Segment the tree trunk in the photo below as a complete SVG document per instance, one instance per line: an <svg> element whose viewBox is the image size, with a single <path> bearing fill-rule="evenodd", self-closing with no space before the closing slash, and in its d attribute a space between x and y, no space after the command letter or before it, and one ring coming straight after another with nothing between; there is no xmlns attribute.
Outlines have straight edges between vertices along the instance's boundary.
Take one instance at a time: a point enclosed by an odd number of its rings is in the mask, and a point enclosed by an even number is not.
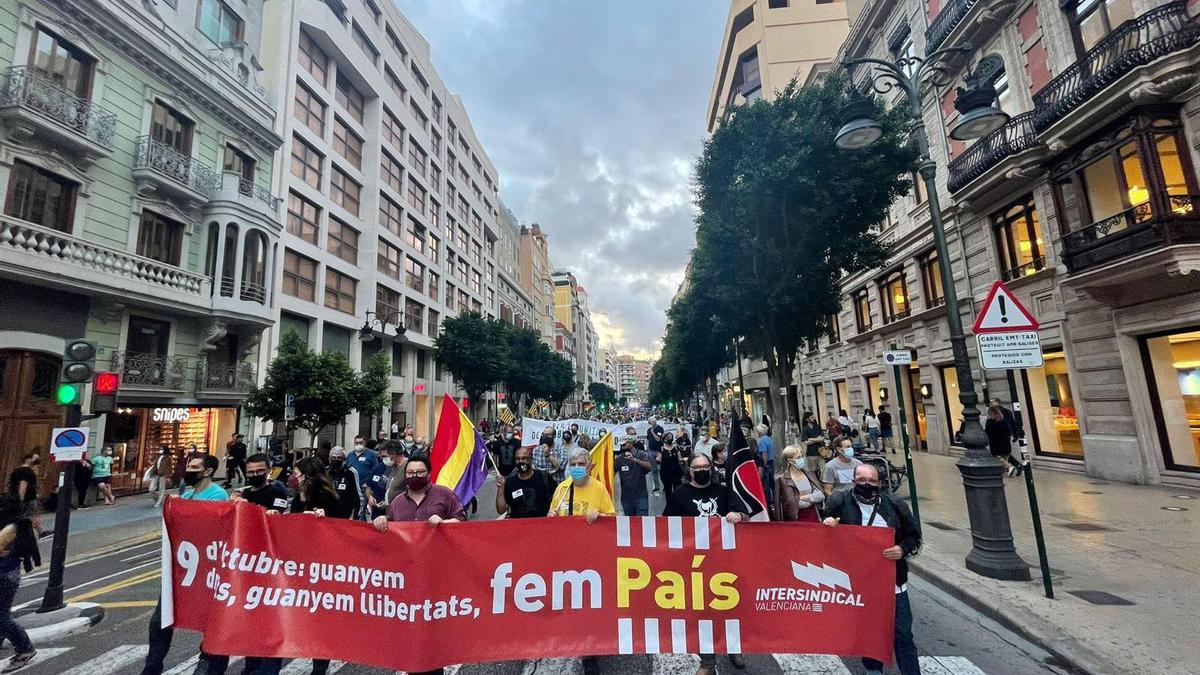
<svg viewBox="0 0 1200 675"><path fill-rule="evenodd" d="M777 449L781 449L789 444L787 418L787 409L785 397L780 393L781 388L786 388L790 383L790 378L786 371L788 359L776 359L767 360L768 382L768 412L772 420L771 428L773 437L776 441Z"/></svg>

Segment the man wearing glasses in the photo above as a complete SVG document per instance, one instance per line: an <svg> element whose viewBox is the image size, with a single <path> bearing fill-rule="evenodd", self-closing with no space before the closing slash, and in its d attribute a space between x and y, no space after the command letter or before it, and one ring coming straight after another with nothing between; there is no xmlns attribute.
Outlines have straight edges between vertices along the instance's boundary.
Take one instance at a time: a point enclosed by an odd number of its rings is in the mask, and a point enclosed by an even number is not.
<svg viewBox="0 0 1200 675"><path fill-rule="evenodd" d="M852 490L836 492L827 499L825 512L829 515L823 521L826 526L835 527L842 523L872 527L887 527L894 530L894 544L882 551L883 557L896 562L894 645L896 664L902 675L920 675L921 671L912 630L913 618L907 590L908 567L905 559L917 553L922 543L921 532L907 504L888 493L881 492L879 471L871 464L862 464L854 468ZM883 663L864 657L862 661L868 675L882 675Z"/></svg>
<svg viewBox="0 0 1200 675"><path fill-rule="evenodd" d="M389 505L387 515L377 517L372 521L377 530L384 532L388 530L388 521L405 522L426 522L433 527L445 522L461 522L467 519L463 508L456 494L450 488L430 483L430 468L427 457L420 455L409 459L404 468L404 480L405 490L397 495Z"/></svg>
<svg viewBox="0 0 1200 675"><path fill-rule="evenodd" d="M287 512L289 501L286 486L269 478L270 467L268 455L261 453L256 453L246 459L244 468L246 485L234 498L250 502L269 510L274 510L282 512Z"/></svg>

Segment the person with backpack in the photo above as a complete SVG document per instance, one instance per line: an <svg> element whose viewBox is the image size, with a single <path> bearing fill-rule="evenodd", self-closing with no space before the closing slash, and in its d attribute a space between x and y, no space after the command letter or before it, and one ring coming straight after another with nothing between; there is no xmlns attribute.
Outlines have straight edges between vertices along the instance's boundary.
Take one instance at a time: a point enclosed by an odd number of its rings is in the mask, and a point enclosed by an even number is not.
<svg viewBox="0 0 1200 675"><path fill-rule="evenodd" d="M13 602L20 583L20 574L22 565L27 573L41 563L37 537L32 520L23 503L15 494L0 495L0 636L13 644L14 654L0 672L9 673L28 666L37 653L26 631L15 621L11 614Z"/></svg>

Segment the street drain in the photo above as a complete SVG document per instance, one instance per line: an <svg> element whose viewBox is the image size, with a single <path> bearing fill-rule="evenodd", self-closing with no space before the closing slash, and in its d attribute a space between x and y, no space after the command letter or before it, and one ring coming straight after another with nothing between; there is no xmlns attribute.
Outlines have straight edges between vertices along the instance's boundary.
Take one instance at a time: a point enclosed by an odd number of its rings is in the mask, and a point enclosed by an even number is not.
<svg viewBox="0 0 1200 675"><path fill-rule="evenodd" d="M940 530L949 531L953 531L959 529L955 527L944 522L938 521L925 521L926 524Z"/></svg>
<svg viewBox="0 0 1200 675"><path fill-rule="evenodd" d="M1133 606L1135 603L1120 597L1104 591L1090 590L1084 590L1080 591L1069 591L1067 592L1091 604L1098 605L1121 606Z"/></svg>
<svg viewBox="0 0 1200 675"><path fill-rule="evenodd" d="M1117 530L1105 526L1092 523L1082 523L1062 523L1056 524L1057 526L1077 531L1086 532L1111 532Z"/></svg>

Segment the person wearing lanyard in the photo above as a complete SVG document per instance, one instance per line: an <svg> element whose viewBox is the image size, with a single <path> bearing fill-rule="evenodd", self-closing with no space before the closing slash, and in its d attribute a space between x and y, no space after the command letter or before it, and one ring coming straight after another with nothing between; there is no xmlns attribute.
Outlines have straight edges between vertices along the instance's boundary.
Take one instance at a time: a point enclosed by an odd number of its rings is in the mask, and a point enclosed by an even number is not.
<svg viewBox="0 0 1200 675"><path fill-rule="evenodd" d="M921 671L912 629L913 619L907 588L908 568L906 560L918 552L922 542L921 531L907 504L888 493L881 493L879 472L872 464L861 464L854 469L853 490L831 494L826 504L827 516L822 523L833 528L843 522L870 527L887 527L894 530L894 544L882 551L882 555L896 564L894 647L897 667L903 675L920 675ZM863 658L862 663L868 675L882 675L883 664L875 659Z"/></svg>

